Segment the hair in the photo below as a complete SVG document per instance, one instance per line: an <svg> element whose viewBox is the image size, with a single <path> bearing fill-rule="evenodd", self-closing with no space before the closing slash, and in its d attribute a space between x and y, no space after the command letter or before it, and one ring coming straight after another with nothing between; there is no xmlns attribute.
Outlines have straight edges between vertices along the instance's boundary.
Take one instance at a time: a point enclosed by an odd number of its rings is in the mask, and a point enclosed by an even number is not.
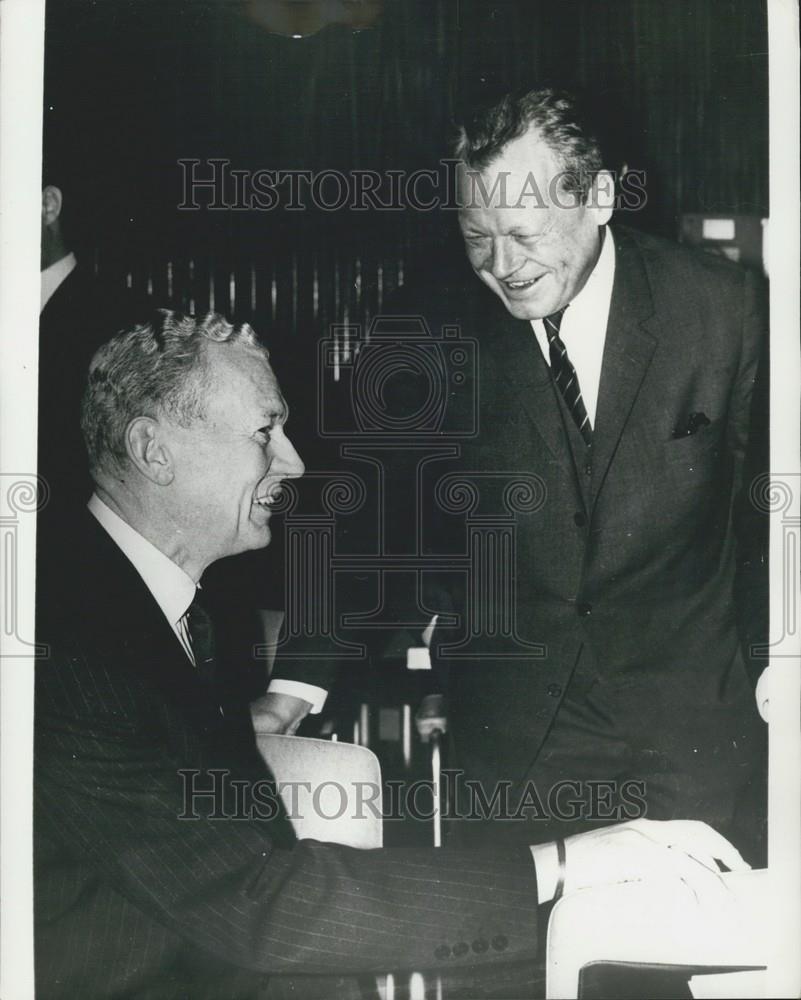
<svg viewBox="0 0 801 1000"><path fill-rule="evenodd" d="M62 205L58 220L62 236L69 248L74 249L76 243L81 243L90 227L86 223L87 209L91 201L91 183L86 177L86 164L76 151L80 148L80 138L76 138L74 124L71 117L68 124L59 108L46 101L43 114L42 157L42 190L49 186L56 186L62 192Z"/></svg>
<svg viewBox="0 0 801 1000"><path fill-rule="evenodd" d="M206 417L206 398L212 381L206 348L208 342L246 345L267 360L269 353L248 324L232 325L220 314L210 312L201 318L166 309L157 309L150 319L120 332L97 350L90 364L88 379L82 402L81 425L93 478L101 471L119 470L127 461L126 430L132 420L141 416L157 417L164 414L184 427Z"/></svg>
<svg viewBox="0 0 801 1000"><path fill-rule="evenodd" d="M564 174L562 183L564 191L577 195L581 203L585 202L594 177L604 167L598 138L588 124L576 98L568 92L549 88L540 88L517 94L507 94L494 104L475 109L458 128L453 147L454 155L472 168L482 169L495 160L509 143L534 129L558 159Z"/></svg>

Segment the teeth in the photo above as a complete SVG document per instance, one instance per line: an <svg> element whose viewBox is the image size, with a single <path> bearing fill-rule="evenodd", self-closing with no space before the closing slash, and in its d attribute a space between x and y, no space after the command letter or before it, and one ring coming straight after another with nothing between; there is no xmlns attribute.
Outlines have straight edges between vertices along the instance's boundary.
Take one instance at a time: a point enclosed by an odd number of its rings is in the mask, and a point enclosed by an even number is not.
<svg viewBox="0 0 801 1000"><path fill-rule="evenodd" d="M529 287L534 284L537 278L526 281L515 281L517 282L509 281L506 282L507 286L511 288L516 290L524 288Z"/></svg>
<svg viewBox="0 0 801 1000"><path fill-rule="evenodd" d="M281 492L281 488L279 485L271 492L265 495L254 498L254 502L260 506L267 507L274 505L276 501L280 498Z"/></svg>

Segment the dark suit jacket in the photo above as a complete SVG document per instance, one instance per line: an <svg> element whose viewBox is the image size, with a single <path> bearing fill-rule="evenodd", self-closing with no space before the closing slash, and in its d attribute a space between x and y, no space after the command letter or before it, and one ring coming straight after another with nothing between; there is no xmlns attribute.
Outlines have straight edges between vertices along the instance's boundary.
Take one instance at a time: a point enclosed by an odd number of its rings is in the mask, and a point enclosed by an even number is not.
<svg viewBox="0 0 801 1000"><path fill-rule="evenodd" d="M474 441L460 442L461 456L450 471L477 485L481 498L473 514L505 517L515 527L515 560L501 574L512 590L519 638L542 646L542 656L494 657L497 642L477 636L471 646L475 659L457 659L440 647L439 656L450 698L450 719L458 765L489 785L504 779L517 783L534 773L579 658L600 679L620 721L619 737L633 749L642 776L659 773L672 779L675 793L655 819L676 816L704 819L726 830L740 790L758 768L762 735L738 637L734 593L737 546L744 564L758 567L763 534L746 499L733 516L734 497L742 495L744 459L749 442L753 385L766 328L753 275L726 261L619 227L615 229L617 261L591 456L583 453L528 322L514 320L474 276L443 306L407 297L406 309L426 315L436 337L442 322L458 325L463 337L477 339L478 357L473 383L451 393L449 426L468 425L467 410L477 404L480 430ZM496 484L514 477L539 477L537 502L517 503ZM470 591L449 586L451 608L462 614L462 632L436 631L442 644L463 638ZM478 582L480 614L499 596L490 576ZM421 494L433 499L444 463L430 463ZM422 515L435 525L432 549L445 537L447 516ZM695 412L709 421L691 435L678 436ZM598 750L589 735L575 733L587 760ZM746 592L766 594L767 576L761 569ZM765 619L743 626L743 636L765 635ZM463 513L452 520L462 525L455 549L468 552ZM752 471L766 467L765 457L750 461Z"/></svg>
<svg viewBox="0 0 801 1000"><path fill-rule="evenodd" d="M38 634L50 651L37 665L35 734L35 848L37 997L242 997L252 995L267 976L301 976L340 976L400 969L458 968L532 958L536 939L535 874L529 851L482 852L412 849L365 851L295 840L284 819L211 819L212 802L197 802L198 819L186 819L180 769L196 769L198 787L210 787L209 769L218 768L249 783L270 778L257 755L245 703L229 692L224 669L213 686L201 680L133 567L91 516L85 513L75 528L73 549L40 576ZM336 983L313 989L309 978L293 995L335 997Z"/></svg>

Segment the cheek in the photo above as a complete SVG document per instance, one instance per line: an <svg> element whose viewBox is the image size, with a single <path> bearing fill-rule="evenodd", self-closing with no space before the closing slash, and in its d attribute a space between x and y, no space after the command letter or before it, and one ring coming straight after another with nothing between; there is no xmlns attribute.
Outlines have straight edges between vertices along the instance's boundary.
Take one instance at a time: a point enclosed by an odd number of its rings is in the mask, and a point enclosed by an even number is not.
<svg viewBox="0 0 801 1000"><path fill-rule="evenodd" d="M564 278L567 278L570 274L572 270L572 263L573 259L569 253L566 252L560 256L556 268L557 272Z"/></svg>
<svg viewBox="0 0 801 1000"><path fill-rule="evenodd" d="M576 226L563 234L558 247L558 253L562 268L568 272L581 271L584 267L585 262L592 257L597 240L597 227L591 224L588 218L584 217L577 222Z"/></svg>
<svg viewBox="0 0 801 1000"><path fill-rule="evenodd" d="M270 467L270 460L262 450L258 449L242 456L241 460L231 474L231 482L236 482L244 502L249 504L259 484L268 472Z"/></svg>
<svg viewBox="0 0 801 1000"><path fill-rule="evenodd" d="M569 278L575 266L576 254L576 248L567 241L561 241L553 246L549 255L550 266L557 278L564 281Z"/></svg>
<svg viewBox="0 0 801 1000"><path fill-rule="evenodd" d="M476 249L467 249L467 258L472 268L477 271L483 270L486 263L486 255L483 251Z"/></svg>

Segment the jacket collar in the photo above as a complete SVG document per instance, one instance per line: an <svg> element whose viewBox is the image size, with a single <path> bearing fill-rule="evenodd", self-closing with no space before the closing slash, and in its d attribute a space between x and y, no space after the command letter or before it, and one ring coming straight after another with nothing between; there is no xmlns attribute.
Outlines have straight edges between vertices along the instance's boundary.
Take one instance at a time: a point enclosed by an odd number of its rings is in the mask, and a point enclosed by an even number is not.
<svg viewBox="0 0 801 1000"><path fill-rule="evenodd" d="M617 262L604 351L593 445L592 495L596 499L601 490L624 429L650 364L656 345L653 295L642 253L633 234L624 228L615 230Z"/></svg>
<svg viewBox="0 0 801 1000"><path fill-rule="evenodd" d="M616 267L604 352L592 450L592 497L597 500L656 346L653 297L645 263L635 235L624 227L615 227ZM583 496L578 484L578 474L548 367L528 322L512 318L493 296L494 302L484 299L484 327L488 335L489 352L498 358L491 364L505 383L511 406L519 406L526 414L554 458L574 481L578 498Z"/></svg>
<svg viewBox="0 0 801 1000"><path fill-rule="evenodd" d="M98 522L86 509L76 519L73 535L55 551L44 551L37 565L37 616L42 640L48 642L48 631L81 635L93 648L110 650L110 669L130 669L150 678L158 687L178 697L182 691L190 691L198 687L198 675L155 599L132 564Z"/></svg>
<svg viewBox="0 0 801 1000"><path fill-rule="evenodd" d="M186 572L104 503L95 492L88 502L88 509L135 568L174 630L195 598L197 588L195 583Z"/></svg>

